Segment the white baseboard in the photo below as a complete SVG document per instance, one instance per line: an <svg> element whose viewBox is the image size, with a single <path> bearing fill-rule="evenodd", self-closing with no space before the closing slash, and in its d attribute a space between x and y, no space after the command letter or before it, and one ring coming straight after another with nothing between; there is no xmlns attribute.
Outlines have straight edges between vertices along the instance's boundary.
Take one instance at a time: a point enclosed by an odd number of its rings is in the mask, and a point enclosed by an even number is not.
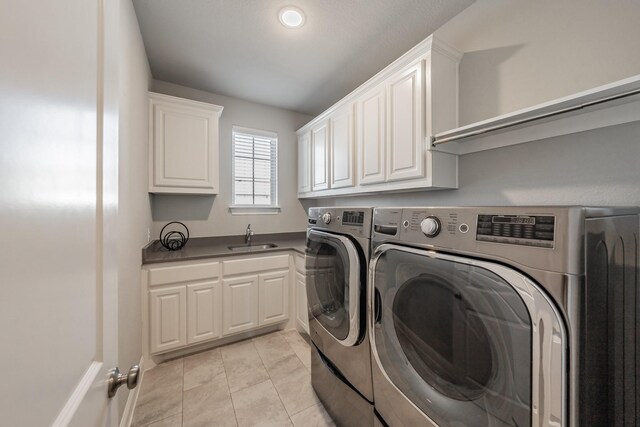
<svg viewBox="0 0 640 427"><path fill-rule="evenodd" d="M137 385L134 389L130 391L120 423L118 427L130 427L132 422L135 408L140 391L142 387L142 382L144 375L144 357L142 356L139 363L140 369L140 377Z"/></svg>

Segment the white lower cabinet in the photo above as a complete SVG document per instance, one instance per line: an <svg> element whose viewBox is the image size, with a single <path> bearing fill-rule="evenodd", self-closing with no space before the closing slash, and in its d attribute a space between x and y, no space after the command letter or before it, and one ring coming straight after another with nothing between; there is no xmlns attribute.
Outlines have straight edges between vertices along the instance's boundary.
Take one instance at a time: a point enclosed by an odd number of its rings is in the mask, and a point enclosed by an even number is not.
<svg viewBox="0 0 640 427"><path fill-rule="evenodd" d="M308 309L306 289L306 276L302 273L296 270L295 275L296 320L297 329L304 331L308 334L309 333L308 314Z"/></svg>
<svg viewBox="0 0 640 427"><path fill-rule="evenodd" d="M309 314L306 287L306 273L305 256L296 253L295 257L294 292L295 321L297 330L309 334Z"/></svg>
<svg viewBox="0 0 640 427"><path fill-rule="evenodd" d="M259 322L260 326L278 323L288 318L289 294L289 280L290 274L289 270L281 270L259 275Z"/></svg>
<svg viewBox="0 0 640 427"><path fill-rule="evenodd" d="M175 286L149 290L150 307L150 339L151 353L158 353L181 347L187 345L186 290L185 286Z"/></svg>
<svg viewBox="0 0 640 427"><path fill-rule="evenodd" d="M188 315L187 324L187 343L192 344L221 337L222 333L222 287L219 280L187 285L187 311Z"/></svg>
<svg viewBox="0 0 640 427"><path fill-rule="evenodd" d="M148 324L143 330L145 345L145 355L155 355L214 340L266 326L286 322L289 318L290 292L292 276L291 253L218 258L201 261L166 263L143 267L142 291L144 304L143 308Z"/></svg>
<svg viewBox="0 0 640 427"><path fill-rule="evenodd" d="M224 279L223 284L223 335L225 336L252 329L258 326L258 275L252 275Z"/></svg>

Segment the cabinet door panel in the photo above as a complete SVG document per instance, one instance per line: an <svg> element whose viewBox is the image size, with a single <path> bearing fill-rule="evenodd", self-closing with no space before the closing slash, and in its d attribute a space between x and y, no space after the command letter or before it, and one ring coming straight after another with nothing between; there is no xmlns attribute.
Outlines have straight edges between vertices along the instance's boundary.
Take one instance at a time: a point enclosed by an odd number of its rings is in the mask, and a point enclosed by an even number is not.
<svg viewBox="0 0 640 427"><path fill-rule="evenodd" d="M329 156L328 133L327 124L323 122L323 124L313 129L311 134L312 138L312 190L315 191L327 189L329 188L329 177L328 170Z"/></svg>
<svg viewBox="0 0 640 427"><path fill-rule="evenodd" d="M300 136L298 140L298 193L311 192L311 146L310 133L308 132Z"/></svg>
<svg viewBox="0 0 640 427"><path fill-rule="evenodd" d="M149 135L150 140L149 165L149 191L153 193L216 194L218 190L218 143L219 119L223 107L155 93L149 93L149 118L150 122Z"/></svg>
<svg viewBox="0 0 640 427"><path fill-rule="evenodd" d="M388 150L388 180L398 180L424 177L424 152L423 107L422 82L424 74L423 69L423 60L419 63L391 79L389 85L389 120L388 139L389 143Z"/></svg>
<svg viewBox="0 0 640 427"><path fill-rule="evenodd" d="M361 101L359 110L360 118L360 130L359 134L360 140L360 184L369 184L385 182L386 145L385 122L386 122L385 91L384 86L380 86L369 94Z"/></svg>
<svg viewBox="0 0 640 427"><path fill-rule="evenodd" d="M188 333L187 340L189 344L219 338L222 333L222 293L220 280L197 284L187 285L187 292L188 320L187 325Z"/></svg>
<svg viewBox="0 0 640 427"><path fill-rule="evenodd" d="M157 353L166 351L183 346L187 344L186 333L186 286L178 286L169 288L153 289L149 292L150 304L150 325L151 353Z"/></svg>
<svg viewBox="0 0 640 427"><path fill-rule="evenodd" d="M354 142L353 111L354 107L352 105L335 113L330 119L330 123L329 128L330 132L331 176L331 188L338 188L352 186L354 185L353 167L353 148Z"/></svg>
<svg viewBox="0 0 640 427"><path fill-rule="evenodd" d="M208 134L208 118L193 116L172 108L165 108L157 112L158 122L158 137L164 144L164 153L158 153L163 159L162 168L156 172L160 183L172 182L185 180L192 181L191 185L204 185L208 179L208 157L209 153Z"/></svg>
<svg viewBox="0 0 640 427"><path fill-rule="evenodd" d="M308 307L306 289L306 276L296 271L295 277L296 277L295 281L296 309L296 321L298 329L305 331L308 335L309 331L308 320Z"/></svg>
<svg viewBox="0 0 640 427"><path fill-rule="evenodd" d="M229 335L258 327L258 275L250 275L246 276L223 279L223 336Z"/></svg>
<svg viewBox="0 0 640 427"><path fill-rule="evenodd" d="M154 109L155 128L154 133L155 140L154 161L155 168L154 181L155 186L208 188L214 190L216 184L213 179L213 173L217 158L214 145L212 132L217 132L217 121L209 114L183 107L158 104Z"/></svg>
<svg viewBox="0 0 640 427"><path fill-rule="evenodd" d="M289 297L289 270L283 270L259 275L259 294L260 308L259 312L260 326L276 323L280 322L288 318Z"/></svg>

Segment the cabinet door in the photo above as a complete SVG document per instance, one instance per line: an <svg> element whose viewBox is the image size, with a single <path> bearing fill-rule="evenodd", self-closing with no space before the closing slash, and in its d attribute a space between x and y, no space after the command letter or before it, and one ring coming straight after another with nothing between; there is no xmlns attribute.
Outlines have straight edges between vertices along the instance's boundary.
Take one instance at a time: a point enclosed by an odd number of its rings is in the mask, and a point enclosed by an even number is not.
<svg viewBox="0 0 640 427"><path fill-rule="evenodd" d="M187 344L186 289L185 285L167 288L153 289L149 291L150 305L150 348L151 353L158 353L181 347Z"/></svg>
<svg viewBox="0 0 640 427"><path fill-rule="evenodd" d="M150 192L187 193L195 193L214 194L218 193L218 112L189 105L189 101L160 96L154 94L150 102L151 126L150 131L151 135Z"/></svg>
<svg viewBox="0 0 640 427"><path fill-rule="evenodd" d="M327 189L329 188L329 175L328 171L329 157L328 135L327 122L323 122L323 123L311 130L312 162L312 190L315 191Z"/></svg>
<svg viewBox="0 0 640 427"><path fill-rule="evenodd" d="M221 337L222 333L222 293L220 280L196 284L187 285L187 309L188 313L187 330L187 342L191 344Z"/></svg>
<svg viewBox="0 0 640 427"><path fill-rule="evenodd" d="M295 277L296 318L297 328L304 331L308 334L309 333L308 316L308 309L306 289L306 276L296 270Z"/></svg>
<svg viewBox="0 0 640 427"><path fill-rule="evenodd" d="M223 336L226 336L254 328L259 325L258 318L258 275L249 275L245 276L223 279Z"/></svg>
<svg viewBox="0 0 640 427"><path fill-rule="evenodd" d="M354 132L354 105L351 105L338 111L329 118L330 144L331 188L349 187L354 185L353 160Z"/></svg>
<svg viewBox="0 0 640 427"><path fill-rule="evenodd" d="M389 100L388 111L388 173L387 180L399 180L423 177L425 160L424 143L423 97L424 61L421 61L415 65L391 78L388 85Z"/></svg>
<svg viewBox="0 0 640 427"><path fill-rule="evenodd" d="M282 270L260 274L259 279L259 322L260 326L267 325L280 322L288 318L289 296L289 270Z"/></svg>
<svg viewBox="0 0 640 427"><path fill-rule="evenodd" d="M386 151L386 125L385 86L382 85L377 88L366 95L360 102L359 111L360 119L359 123L360 153L359 167L360 173L360 184L370 184L384 182L386 178L385 175Z"/></svg>
<svg viewBox="0 0 640 427"><path fill-rule="evenodd" d="M298 193L305 193L311 191L311 144L310 133L307 132L299 136L298 141Z"/></svg>

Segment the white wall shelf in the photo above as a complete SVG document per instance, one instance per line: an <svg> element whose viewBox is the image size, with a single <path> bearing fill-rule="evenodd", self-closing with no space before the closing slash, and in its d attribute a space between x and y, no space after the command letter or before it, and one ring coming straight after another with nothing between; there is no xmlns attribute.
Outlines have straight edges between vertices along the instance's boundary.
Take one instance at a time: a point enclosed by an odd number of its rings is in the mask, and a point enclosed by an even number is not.
<svg viewBox="0 0 640 427"><path fill-rule="evenodd" d="M564 135L636 121L640 121L640 74L632 77L517 111L436 134L431 139L432 150L460 155Z"/></svg>

